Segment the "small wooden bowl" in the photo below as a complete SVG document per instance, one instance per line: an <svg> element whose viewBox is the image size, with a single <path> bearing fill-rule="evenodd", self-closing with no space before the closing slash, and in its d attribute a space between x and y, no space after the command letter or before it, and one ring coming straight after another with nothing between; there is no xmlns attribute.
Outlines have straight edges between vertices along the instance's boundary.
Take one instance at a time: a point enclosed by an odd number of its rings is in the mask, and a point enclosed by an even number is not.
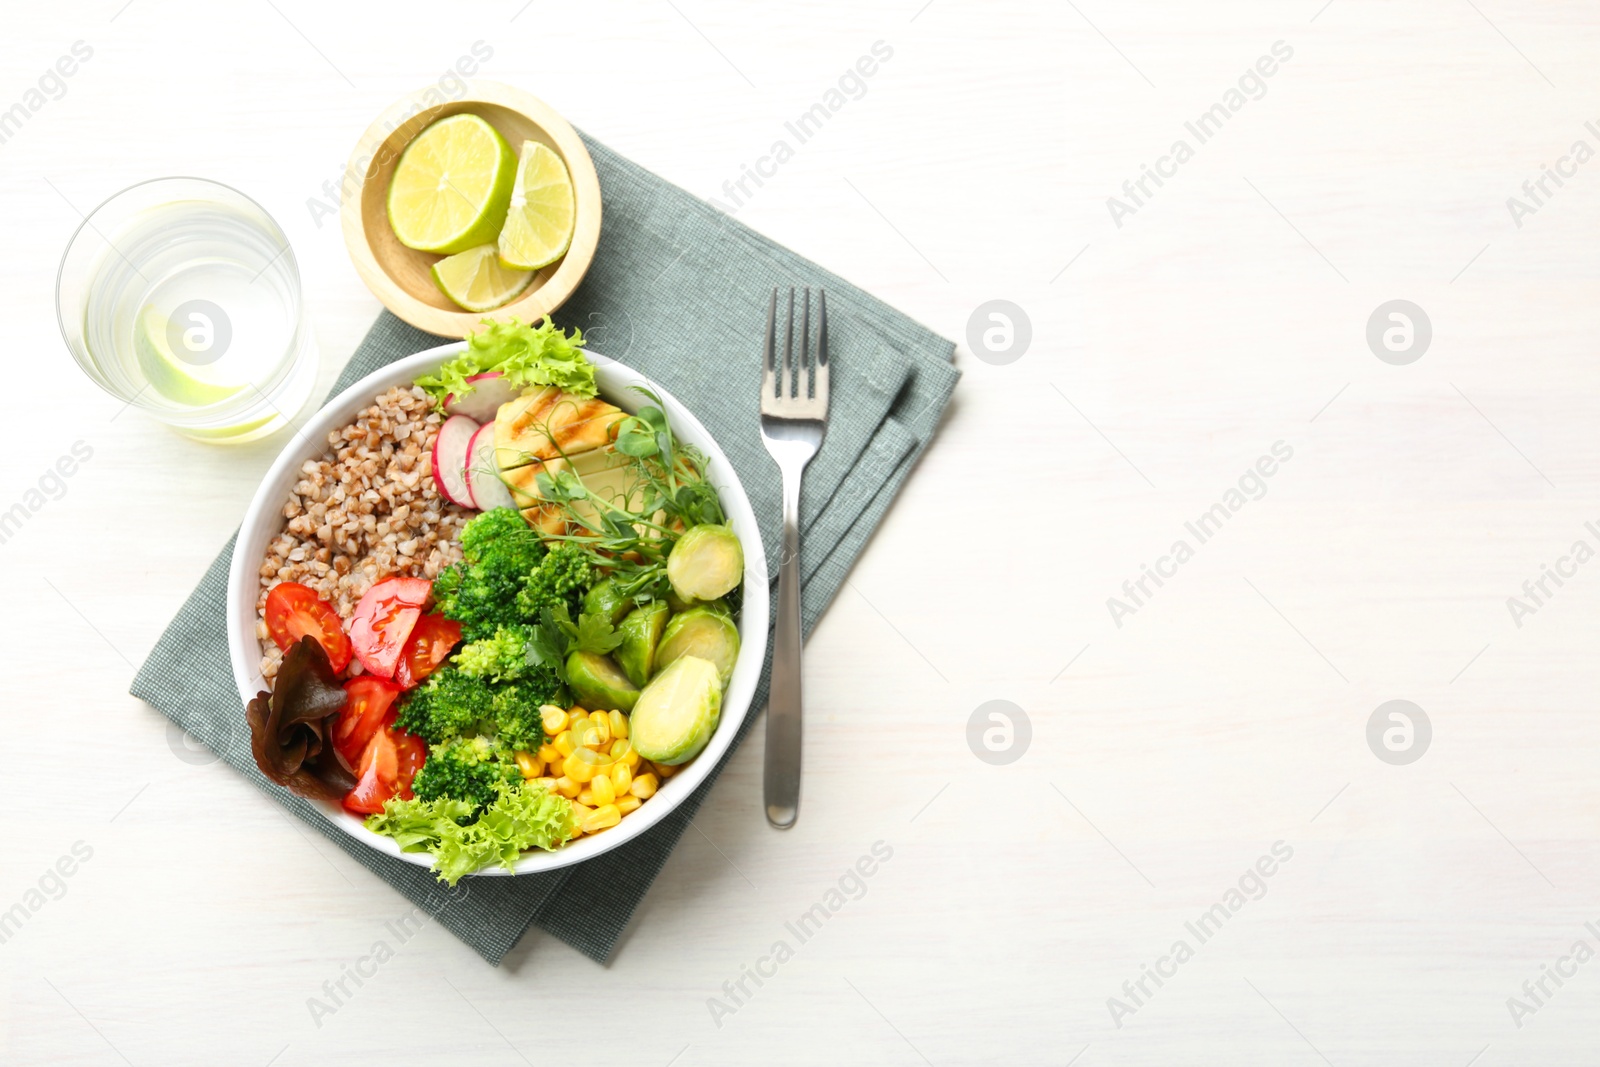
<svg viewBox="0 0 1600 1067"><path fill-rule="evenodd" d="M570 297L588 271L598 243L602 210L599 183L591 157L573 127L541 100L512 86L477 80L466 97L442 102L437 87L417 91L391 105L363 134L348 163L345 186L359 182L359 191L345 197L340 218L347 248L362 280L389 310L413 326L437 335L458 339L477 329L485 317L501 320L516 317L530 323L558 308ZM575 229L570 248L562 258L537 272L531 285L519 298L490 312L468 312L455 305L438 289L430 274L431 265L444 257L407 248L400 243L389 224L386 207L388 188L399 157L411 140L435 120L466 111L486 119L518 152L525 139L543 143L562 157L573 182L576 211Z"/></svg>

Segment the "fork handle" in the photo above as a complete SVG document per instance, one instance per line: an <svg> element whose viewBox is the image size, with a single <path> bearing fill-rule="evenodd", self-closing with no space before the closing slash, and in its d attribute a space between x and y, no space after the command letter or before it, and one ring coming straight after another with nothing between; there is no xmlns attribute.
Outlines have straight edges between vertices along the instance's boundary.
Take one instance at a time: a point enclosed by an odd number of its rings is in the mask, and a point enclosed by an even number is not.
<svg viewBox="0 0 1600 1067"><path fill-rule="evenodd" d="M783 502L782 551L779 564L777 608L764 759L764 802L767 819L774 828L786 829L794 825L798 814L802 756L802 658L801 583L799 549L799 495L803 468L785 464L782 471Z"/></svg>

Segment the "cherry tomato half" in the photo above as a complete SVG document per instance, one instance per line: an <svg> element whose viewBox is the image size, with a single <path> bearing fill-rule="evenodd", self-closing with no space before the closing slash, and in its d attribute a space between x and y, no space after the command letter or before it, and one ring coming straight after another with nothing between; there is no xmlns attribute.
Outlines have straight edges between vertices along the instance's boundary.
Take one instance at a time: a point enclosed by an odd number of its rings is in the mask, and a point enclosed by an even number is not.
<svg viewBox="0 0 1600 1067"><path fill-rule="evenodd" d="M362 814L382 813L386 801L391 798L412 799L411 783L426 758L426 745L418 738L403 731L392 729L393 719L391 715L372 736L357 765L357 784L344 798L343 805L347 810Z"/></svg>
<svg viewBox="0 0 1600 1067"><path fill-rule="evenodd" d="M359 602L350 623L349 634L355 653L368 673L384 678L393 678L403 650L431 592L431 582L425 579L394 577L383 580L372 586Z"/></svg>
<svg viewBox="0 0 1600 1067"><path fill-rule="evenodd" d="M402 688L408 689L418 685L441 665L461 639L461 627L459 623L440 614L435 613L422 616L415 625L398 663L395 679Z"/></svg>
<svg viewBox="0 0 1600 1067"><path fill-rule="evenodd" d="M350 766L355 767L375 734L386 719L401 690L400 686L391 681L370 675L362 675L345 682L344 687L348 698L345 706L333 728L333 746Z"/></svg>
<svg viewBox="0 0 1600 1067"><path fill-rule="evenodd" d="M341 620L333 606L320 598L312 588L298 582L283 582L273 587L268 595L265 606L265 620L270 635L279 648L286 650L308 634L322 645L335 672L341 672L349 665L352 652L351 640L343 630Z"/></svg>

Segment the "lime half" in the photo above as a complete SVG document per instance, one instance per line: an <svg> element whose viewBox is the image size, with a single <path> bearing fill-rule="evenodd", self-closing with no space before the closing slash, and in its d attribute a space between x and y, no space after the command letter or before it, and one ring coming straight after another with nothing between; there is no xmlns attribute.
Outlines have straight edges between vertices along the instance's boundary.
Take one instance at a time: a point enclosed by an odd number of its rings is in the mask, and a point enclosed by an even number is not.
<svg viewBox="0 0 1600 1067"><path fill-rule="evenodd" d="M475 312L487 311L502 306L527 289L533 279L533 272L508 269L501 264L495 244L484 244L438 261L432 266L432 275L437 285L448 298L464 309Z"/></svg>
<svg viewBox="0 0 1600 1067"><path fill-rule="evenodd" d="M391 227L402 244L421 251L446 254L457 253L494 240L504 224L517 167L510 145L489 123L474 114L456 114L429 125L407 146L396 166L388 192L388 214Z"/></svg>
<svg viewBox="0 0 1600 1067"><path fill-rule="evenodd" d="M499 237L499 255L505 266L520 270L534 270L550 264L565 254L571 244L575 223L574 192L568 171L560 156L542 143L524 141L509 210Z"/></svg>
<svg viewBox="0 0 1600 1067"><path fill-rule="evenodd" d="M203 365L179 359L172 351L168 338L168 318L148 304L140 312L134 328L134 346L138 364L150 386L167 399L183 405L198 407L214 403L232 396L245 387L243 383L223 381L214 376L214 365Z"/></svg>

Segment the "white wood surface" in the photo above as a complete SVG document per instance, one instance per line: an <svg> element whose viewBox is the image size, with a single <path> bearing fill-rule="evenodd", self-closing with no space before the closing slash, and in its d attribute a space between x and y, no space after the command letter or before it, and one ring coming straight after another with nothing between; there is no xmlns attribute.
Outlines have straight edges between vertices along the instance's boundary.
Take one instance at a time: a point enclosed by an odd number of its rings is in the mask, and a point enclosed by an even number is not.
<svg viewBox="0 0 1600 1067"><path fill-rule="evenodd" d="M6 509L78 440L94 455L1 551L12 607L0 614L4 911L80 840L93 854L0 950L0 1060L8 1064L324 1064L380 1062L651 1064L1577 1064L1594 1062L1600 963L1587 962L1518 1027L1506 1004L1596 923L1597 562L1586 565L1518 628L1505 602L1600 520L1595 299L1600 161L1582 167L1518 228L1505 202L1600 120L1594 5L1564 0L1316 0L1138 4L880 0L761 6L706 0L591 5L96 2L14 5L0 44L0 110L81 39L94 55L0 150L10 440L0 491ZM894 56L737 214L956 339L981 301L1007 298L1027 310L1034 342L1020 361L992 367L960 347L964 380L942 434L808 648L807 785L798 829L770 832L759 811L760 741L742 749L651 893L610 969L535 933L497 971L432 926L411 939L320 1027L307 1006L407 910L398 896L221 767L178 759L161 716L125 695L131 674L235 524L278 442L225 451L180 440L96 391L68 362L51 312L55 261L83 210L138 178L193 173L232 183L264 202L292 236L330 381L379 309L346 260L335 216L308 210L369 121L397 95L434 79L480 39L495 49L481 74L531 89L593 135L703 197L717 196L879 39ZM1294 457L1120 629L1105 604L1280 439ZM1294 56L1119 229L1105 205L1279 40ZM714 1020L707 1005L880 839L893 858L736 1013ZM1294 856L1119 1029L1106 1002L1156 960L1278 840ZM1408 767L1380 763L1364 740L1369 714L1396 697L1421 704L1434 725L1432 748ZM1372 309L1401 297L1432 317L1433 346L1409 367L1380 363L1363 340ZM968 715L993 698L1016 702L1032 720L1031 749L1008 767L980 763L965 743Z"/></svg>

